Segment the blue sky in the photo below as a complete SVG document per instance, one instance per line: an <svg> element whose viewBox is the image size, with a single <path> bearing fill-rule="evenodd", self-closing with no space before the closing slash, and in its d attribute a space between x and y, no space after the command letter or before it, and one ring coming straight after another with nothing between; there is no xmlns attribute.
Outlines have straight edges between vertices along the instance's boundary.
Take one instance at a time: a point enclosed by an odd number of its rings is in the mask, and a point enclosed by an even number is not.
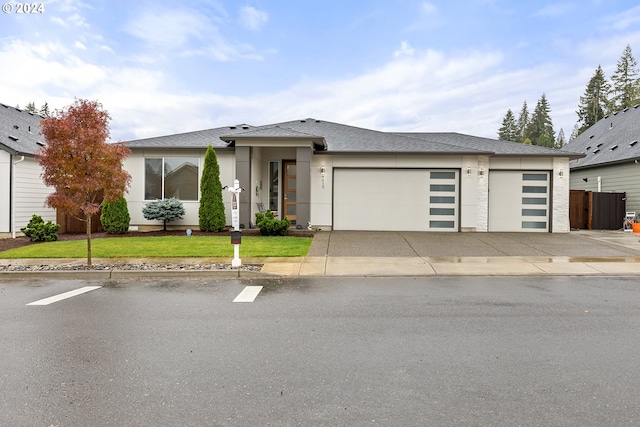
<svg viewBox="0 0 640 427"><path fill-rule="evenodd" d="M54 109L71 104L76 97L100 101L112 116L111 133L114 141L141 138L243 123L258 125L309 117L387 131L452 131L494 138L508 108L517 114L526 99L531 112L544 91L549 101L555 132L563 128L568 139L577 118L575 113L581 94L599 64L610 78L626 44L631 45L635 57L640 59L640 7L636 1L616 0L535 1L505 0L201 0L170 1L44 0L44 13L17 14L18 3L5 0L13 11L0 14L0 102L13 106L47 102Z"/></svg>

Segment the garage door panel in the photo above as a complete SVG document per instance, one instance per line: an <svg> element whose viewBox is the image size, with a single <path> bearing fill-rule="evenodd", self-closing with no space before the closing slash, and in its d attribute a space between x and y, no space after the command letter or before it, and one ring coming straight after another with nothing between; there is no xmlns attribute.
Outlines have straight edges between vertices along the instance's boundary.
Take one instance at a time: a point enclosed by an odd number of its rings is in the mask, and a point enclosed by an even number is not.
<svg viewBox="0 0 640 427"><path fill-rule="evenodd" d="M432 178L433 171L418 169L346 169L334 169L333 228L337 230L357 230L426 231L435 227L440 231L457 231L457 175L455 171L434 174L436 178Z"/></svg>
<svg viewBox="0 0 640 427"><path fill-rule="evenodd" d="M549 173L545 171L491 171L489 185L489 231L538 231L545 232L549 230L550 190L549 179Z"/></svg>

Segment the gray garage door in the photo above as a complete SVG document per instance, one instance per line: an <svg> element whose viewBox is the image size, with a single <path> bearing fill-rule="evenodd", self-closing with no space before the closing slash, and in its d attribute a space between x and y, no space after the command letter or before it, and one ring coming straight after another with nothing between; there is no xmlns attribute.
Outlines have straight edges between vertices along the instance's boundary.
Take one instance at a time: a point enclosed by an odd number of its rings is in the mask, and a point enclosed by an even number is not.
<svg viewBox="0 0 640 427"><path fill-rule="evenodd" d="M337 168L334 170L333 201L333 229L338 230L378 230L401 231L458 231L458 170L397 169L371 169Z"/></svg>

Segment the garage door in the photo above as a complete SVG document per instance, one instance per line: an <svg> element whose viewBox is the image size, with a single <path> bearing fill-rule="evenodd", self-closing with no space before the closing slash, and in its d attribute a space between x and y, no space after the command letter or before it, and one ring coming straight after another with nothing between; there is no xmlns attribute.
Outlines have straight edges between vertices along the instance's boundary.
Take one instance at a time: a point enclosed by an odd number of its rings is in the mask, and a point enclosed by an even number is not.
<svg viewBox="0 0 640 427"><path fill-rule="evenodd" d="M334 172L333 199L333 229L338 230L378 230L401 231L458 231L458 170L392 169L351 169L335 168Z"/></svg>
<svg viewBox="0 0 640 427"><path fill-rule="evenodd" d="M510 231L545 232L549 230L549 222L550 190L549 173L544 171L491 171L489 175L489 231Z"/></svg>

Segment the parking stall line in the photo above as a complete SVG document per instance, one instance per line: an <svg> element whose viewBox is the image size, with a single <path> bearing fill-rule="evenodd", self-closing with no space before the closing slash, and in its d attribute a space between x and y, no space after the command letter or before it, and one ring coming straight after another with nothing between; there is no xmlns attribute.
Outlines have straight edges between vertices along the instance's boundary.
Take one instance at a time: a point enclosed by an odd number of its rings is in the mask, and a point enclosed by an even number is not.
<svg viewBox="0 0 640 427"><path fill-rule="evenodd" d="M236 297L232 302L254 302L254 301L263 288L263 286L246 286Z"/></svg>
<svg viewBox="0 0 640 427"><path fill-rule="evenodd" d="M47 305L66 299L76 296L98 289L103 286L86 286L81 288L70 291L33 302L26 304L27 305L33 305L42 306Z"/></svg>

